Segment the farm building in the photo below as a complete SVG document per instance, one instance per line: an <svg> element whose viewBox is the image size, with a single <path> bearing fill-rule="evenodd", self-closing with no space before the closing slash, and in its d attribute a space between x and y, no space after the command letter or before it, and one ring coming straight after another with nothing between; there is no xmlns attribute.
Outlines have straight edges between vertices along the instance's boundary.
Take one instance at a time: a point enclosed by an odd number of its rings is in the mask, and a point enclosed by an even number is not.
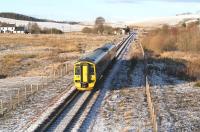
<svg viewBox="0 0 200 132"><path fill-rule="evenodd" d="M21 26L17 27L15 24L4 24L0 26L0 33L23 33L21 34L25 33L25 27Z"/></svg>
<svg viewBox="0 0 200 132"><path fill-rule="evenodd" d="M23 33L21 34L25 33L25 27L21 26L17 27L15 27L15 29L14 33Z"/></svg>
<svg viewBox="0 0 200 132"><path fill-rule="evenodd" d="M0 32L3 33L13 33L15 29L16 25L14 24L5 24L1 26L0 27Z"/></svg>

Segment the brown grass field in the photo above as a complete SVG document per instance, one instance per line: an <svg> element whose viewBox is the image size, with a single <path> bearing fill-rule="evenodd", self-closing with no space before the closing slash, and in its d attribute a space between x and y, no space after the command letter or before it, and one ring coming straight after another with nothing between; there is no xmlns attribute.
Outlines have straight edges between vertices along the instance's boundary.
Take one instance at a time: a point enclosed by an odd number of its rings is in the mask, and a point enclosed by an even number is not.
<svg viewBox="0 0 200 132"><path fill-rule="evenodd" d="M72 62L77 59L84 54L93 50L109 42L117 41L121 37L117 36L109 36L90 34L85 34L77 32L78 33L68 33L61 35L35 35L27 34L29 35L13 34L0 34L0 77L11 76L35 76L40 75L45 72L45 70L49 66L54 64L55 65L63 62L68 61Z"/></svg>

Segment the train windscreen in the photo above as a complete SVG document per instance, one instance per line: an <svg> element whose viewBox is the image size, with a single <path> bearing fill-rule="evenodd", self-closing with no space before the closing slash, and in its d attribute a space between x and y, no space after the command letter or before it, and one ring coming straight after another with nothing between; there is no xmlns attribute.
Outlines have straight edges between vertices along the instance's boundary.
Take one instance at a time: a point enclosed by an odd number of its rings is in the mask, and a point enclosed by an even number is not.
<svg viewBox="0 0 200 132"><path fill-rule="evenodd" d="M80 75L81 73L81 69L80 65L77 65L75 68L75 75Z"/></svg>

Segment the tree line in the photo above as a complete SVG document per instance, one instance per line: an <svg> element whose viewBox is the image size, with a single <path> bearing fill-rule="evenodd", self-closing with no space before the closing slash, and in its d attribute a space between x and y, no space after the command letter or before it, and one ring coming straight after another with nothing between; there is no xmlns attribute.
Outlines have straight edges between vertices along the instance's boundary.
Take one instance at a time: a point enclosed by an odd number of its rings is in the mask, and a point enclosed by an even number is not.
<svg viewBox="0 0 200 132"><path fill-rule="evenodd" d="M40 26L36 23L29 23L27 27L27 32L33 34L63 34L63 31L60 30L55 28L43 28L43 29L39 27Z"/></svg>
<svg viewBox="0 0 200 132"><path fill-rule="evenodd" d="M163 27L150 31L147 36L143 39L143 44L146 49L150 49L156 52L171 51L192 51L199 52L200 50L200 24L199 22L195 22L187 25L184 23L180 26L180 25L175 27L171 27L167 25L163 25Z"/></svg>

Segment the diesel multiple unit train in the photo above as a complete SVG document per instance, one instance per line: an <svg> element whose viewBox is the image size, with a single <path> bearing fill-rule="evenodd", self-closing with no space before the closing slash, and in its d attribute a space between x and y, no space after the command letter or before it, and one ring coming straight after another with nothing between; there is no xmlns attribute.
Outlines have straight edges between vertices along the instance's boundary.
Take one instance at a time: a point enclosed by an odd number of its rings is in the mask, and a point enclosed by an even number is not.
<svg viewBox="0 0 200 132"><path fill-rule="evenodd" d="M77 61L74 65L74 83L76 88L81 91L91 90L94 88L96 81L100 79L102 75L105 70L115 57L119 48L120 48L123 43L117 45L111 44L113 43L110 43L106 44L102 47L95 50L91 53L83 57Z"/></svg>

